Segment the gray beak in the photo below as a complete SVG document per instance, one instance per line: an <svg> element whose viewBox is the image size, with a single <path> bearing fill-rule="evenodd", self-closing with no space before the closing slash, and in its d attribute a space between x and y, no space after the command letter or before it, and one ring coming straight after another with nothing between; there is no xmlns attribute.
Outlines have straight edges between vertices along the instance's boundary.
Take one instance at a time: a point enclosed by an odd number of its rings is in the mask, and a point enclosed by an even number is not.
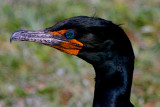
<svg viewBox="0 0 160 107"><path fill-rule="evenodd" d="M13 39L15 41L28 41L32 42L41 43L47 45L57 45L61 42L63 41L62 39L57 36L53 36L49 31L45 30L32 31L24 30L21 30L14 32L12 35L10 39L10 43L12 43Z"/></svg>

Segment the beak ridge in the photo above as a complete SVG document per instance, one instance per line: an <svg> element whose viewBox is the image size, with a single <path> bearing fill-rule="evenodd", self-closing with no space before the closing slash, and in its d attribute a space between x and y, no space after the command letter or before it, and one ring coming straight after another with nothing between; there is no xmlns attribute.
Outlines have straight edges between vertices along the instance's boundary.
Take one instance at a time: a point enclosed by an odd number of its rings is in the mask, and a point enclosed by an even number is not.
<svg viewBox="0 0 160 107"><path fill-rule="evenodd" d="M10 38L10 42L11 44L13 40L16 41L27 41L40 43L48 45L54 45L58 44L61 40L57 39L50 33L45 30L31 31L24 30L21 30L14 32Z"/></svg>

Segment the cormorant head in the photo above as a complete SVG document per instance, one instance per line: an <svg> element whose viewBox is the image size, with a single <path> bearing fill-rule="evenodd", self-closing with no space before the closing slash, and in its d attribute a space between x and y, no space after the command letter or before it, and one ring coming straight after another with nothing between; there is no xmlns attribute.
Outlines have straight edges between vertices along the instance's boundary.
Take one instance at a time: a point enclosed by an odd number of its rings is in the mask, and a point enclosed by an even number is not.
<svg viewBox="0 0 160 107"><path fill-rule="evenodd" d="M114 24L110 21L107 21L103 19L94 17L80 16L76 16L78 17L73 17L62 21L49 28L47 28L43 30L36 31L20 30L13 33L10 40L23 41L28 41L35 42L50 46L55 48L63 52L73 55L75 55L83 59L92 64L94 64L102 62L105 60L110 59L117 54L121 55L122 56L134 57L132 47L129 40L124 32L119 26Z"/></svg>

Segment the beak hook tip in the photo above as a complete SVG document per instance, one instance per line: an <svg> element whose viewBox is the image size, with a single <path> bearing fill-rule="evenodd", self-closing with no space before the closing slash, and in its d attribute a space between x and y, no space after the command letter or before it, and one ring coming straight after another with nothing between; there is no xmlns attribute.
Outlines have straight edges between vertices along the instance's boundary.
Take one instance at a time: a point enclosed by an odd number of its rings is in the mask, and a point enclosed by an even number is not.
<svg viewBox="0 0 160 107"><path fill-rule="evenodd" d="M10 40L10 44L12 44L12 41L13 39L11 35Z"/></svg>

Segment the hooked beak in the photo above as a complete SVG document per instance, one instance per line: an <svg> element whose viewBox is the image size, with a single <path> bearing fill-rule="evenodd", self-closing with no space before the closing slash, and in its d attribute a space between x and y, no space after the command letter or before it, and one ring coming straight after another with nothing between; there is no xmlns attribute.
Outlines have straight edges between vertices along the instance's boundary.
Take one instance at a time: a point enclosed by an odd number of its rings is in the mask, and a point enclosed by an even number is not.
<svg viewBox="0 0 160 107"><path fill-rule="evenodd" d="M39 43L50 46L51 47L53 47L61 51L69 54L76 55L78 54L80 49L82 49L83 45L83 44L75 39L69 39L69 40L64 37L64 35L59 34L57 35L53 35L56 34L56 33L51 32L46 29L42 30L34 31L23 30L20 30L13 33L10 39L11 44L13 40L16 41L27 41Z"/></svg>
<svg viewBox="0 0 160 107"><path fill-rule="evenodd" d="M63 41L55 37L49 32L44 30L32 31L23 30L19 30L19 31L14 32L11 37L10 39L10 43L12 43L13 39L15 41L28 41L32 42L41 43L47 45L56 45L60 42Z"/></svg>

